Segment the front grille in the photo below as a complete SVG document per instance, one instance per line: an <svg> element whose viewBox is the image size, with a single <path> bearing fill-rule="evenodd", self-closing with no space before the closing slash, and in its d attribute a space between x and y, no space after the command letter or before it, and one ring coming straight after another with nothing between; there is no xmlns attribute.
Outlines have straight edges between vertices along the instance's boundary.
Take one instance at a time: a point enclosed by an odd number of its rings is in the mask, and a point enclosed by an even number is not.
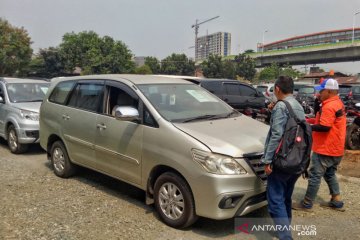
<svg viewBox="0 0 360 240"><path fill-rule="evenodd" d="M267 176L265 172L265 164L261 162L262 153L250 153L248 154L244 154L244 157L247 162L254 172L262 181L266 181L267 180Z"/></svg>

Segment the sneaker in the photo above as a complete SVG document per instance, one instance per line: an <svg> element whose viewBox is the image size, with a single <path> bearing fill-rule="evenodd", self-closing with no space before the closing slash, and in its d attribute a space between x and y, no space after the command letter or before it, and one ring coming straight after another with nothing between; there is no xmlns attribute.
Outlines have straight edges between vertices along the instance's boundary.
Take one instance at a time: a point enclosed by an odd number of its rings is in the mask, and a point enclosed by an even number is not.
<svg viewBox="0 0 360 240"><path fill-rule="evenodd" d="M331 200L331 201L324 203L320 204L321 207L329 208L330 209L341 211L345 211L344 207L342 206L344 206L344 202L343 201L339 201Z"/></svg>
<svg viewBox="0 0 360 240"><path fill-rule="evenodd" d="M302 200L301 202L296 202L292 204L292 209L296 210L300 210L307 211L311 210L313 205L312 203L306 203Z"/></svg>

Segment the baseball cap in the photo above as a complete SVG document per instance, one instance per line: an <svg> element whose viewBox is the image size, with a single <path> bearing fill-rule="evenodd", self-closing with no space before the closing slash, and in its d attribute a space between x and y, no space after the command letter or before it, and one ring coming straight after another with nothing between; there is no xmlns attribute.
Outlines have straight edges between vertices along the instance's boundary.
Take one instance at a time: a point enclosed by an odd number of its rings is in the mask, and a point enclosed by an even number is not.
<svg viewBox="0 0 360 240"><path fill-rule="evenodd" d="M325 89L330 90L338 90L339 88L338 82L334 79L330 78L322 82L320 86L315 87L316 90L320 91Z"/></svg>

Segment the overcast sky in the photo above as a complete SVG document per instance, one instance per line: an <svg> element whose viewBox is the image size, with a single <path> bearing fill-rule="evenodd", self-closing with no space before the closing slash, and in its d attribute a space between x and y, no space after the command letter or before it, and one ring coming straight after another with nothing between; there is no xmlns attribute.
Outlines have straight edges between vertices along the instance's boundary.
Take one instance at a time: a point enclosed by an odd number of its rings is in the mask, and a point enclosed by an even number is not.
<svg viewBox="0 0 360 240"><path fill-rule="evenodd" d="M256 49L256 44L262 41L264 31L269 30L264 36L267 43L299 35L337 29L352 28L354 12L360 11L360 0L225 0L104 0L0 0L0 17L4 18L15 26L22 26L27 29L32 40L34 50L56 46L60 43L64 34L72 31L76 32L93 30L102 36L107 35L124 42L136 56L154 56L161 59L172 53L185 53L190 57L194 57L194 49L188 49L194 45L194 30L191 26L197 18L201 21L220 15L218 19L211 21L200 26L199 36L221 31L231 32L232 36L232 54L236 54L247 49ZM350 73L360 72L360 62L353 63L321 65L326 70L333 68ZM356 18L356 26L360 28L360 13Z"/></svg>

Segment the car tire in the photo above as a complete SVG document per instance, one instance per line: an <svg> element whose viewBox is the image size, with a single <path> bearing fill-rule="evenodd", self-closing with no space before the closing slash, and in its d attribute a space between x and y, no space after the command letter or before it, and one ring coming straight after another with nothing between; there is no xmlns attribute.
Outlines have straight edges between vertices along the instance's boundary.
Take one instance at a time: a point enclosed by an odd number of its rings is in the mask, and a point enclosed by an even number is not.
<svg viewBox="0 0 360 240"><path fill-rule="evenodd" d="M166 224L172 227L177 228L184 228L189 226L193 224L197 219L195 211L195 205L192 193L190 188L184 179L178 175L172 172L166 172L158 177L155 183L154 194L155 200L154 200L156 209L162 221Z"/></svg>
<svg viewBox="0 0 360 240"><path fill-rule="evenodd" d="M28 149L28 145L19 143L18 138L18 136L15 128L14 125L10 125L8 128L7 133L7 140L10 151L15 154L18 154L26 152Z"/></svg>
<svg viewBox="0 0 360 240"><path fill-rule="evenodd" d="M354 150L359 150L360 148L360 128L357 124L353 123L347 127L346 136L346 145L347 149Z"/></svg>
<svg viewBox="0 0 360 240"><path fill-rule="evenodd" d="M57 141L55 142L54 142L51 148L50 157L51 155L51 164L53 168L54 173L59 177L63 178L67 178L72 176L75 174L76 170L76 165L73 164L70 160L66 149L62 141Z"/></svg>

